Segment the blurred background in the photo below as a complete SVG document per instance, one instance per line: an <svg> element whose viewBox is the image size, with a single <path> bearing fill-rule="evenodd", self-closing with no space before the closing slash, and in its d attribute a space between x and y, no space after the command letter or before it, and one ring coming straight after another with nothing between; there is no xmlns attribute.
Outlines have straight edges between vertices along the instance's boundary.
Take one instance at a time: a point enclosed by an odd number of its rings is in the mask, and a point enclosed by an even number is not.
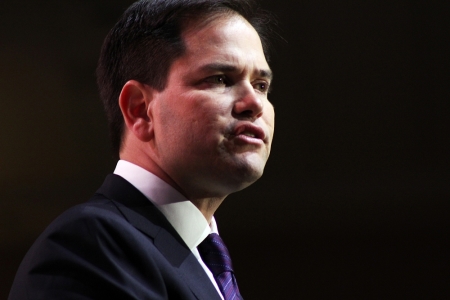
<svg viewBox="0 0 450 300"><path fill-rule="evenodd" d="M270 97L276 109L276 131L272 154L263 178L251 187L228 198L216 214L221 232L232 254L242 294L249 299L450 299L450 141L449 66L450 10L448 1L395 1L267 0L258 2L277 16L279 37L274 39L271 65L275 73L274 89ZM116 163L110 152L106 120L97 94L95 68L103 39L120 15L134 1L118 0L26 1L1 1L0 7L0 299L6 298L18 265L33 241L56 216L71 206L85 201L93 194Z"/></svg>

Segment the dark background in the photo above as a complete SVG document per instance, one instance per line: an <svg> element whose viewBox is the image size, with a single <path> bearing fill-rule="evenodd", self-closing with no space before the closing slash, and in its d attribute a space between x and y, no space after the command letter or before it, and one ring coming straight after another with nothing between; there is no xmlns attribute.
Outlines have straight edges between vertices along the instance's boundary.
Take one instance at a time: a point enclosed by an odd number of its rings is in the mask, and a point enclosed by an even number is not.
<svg viewBox="0 0 450 300"><path fill-rule="evenodd" d="M230 247L243 296L252 299L450 299L449 241L450 225L450 147L449 62L450 14L448 1L292 1L259 1L279 18L278 33L283 37L275 39L271 65L275 72L274 90L270 97L276 108L276 131L272 154L263 178L251 187L228 198L216 214L221 233ZM106 122L97 94L94 72L102 40L122 12L132 1L81 0L67 1L48 0L44 1L1 1L0 13L0 298L6 298L16 270L23 256L33 241L52 219L70 206L86 201L116 164L110 154Z"/></svg>

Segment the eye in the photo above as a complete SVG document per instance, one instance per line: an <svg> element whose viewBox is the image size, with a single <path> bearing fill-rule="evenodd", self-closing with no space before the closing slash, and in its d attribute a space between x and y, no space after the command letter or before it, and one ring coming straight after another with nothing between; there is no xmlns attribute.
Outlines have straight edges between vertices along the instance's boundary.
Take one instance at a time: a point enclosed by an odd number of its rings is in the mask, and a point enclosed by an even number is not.
<svg viewBox="0 0 450 300"><path fill-rule="evenodd" d="M254 84L254 88L259 91L265 93L267 93L269 90L269 83L265 82L258 82Z"/></svg>
<svg viewBox="0 0 450 300"><path fill-rule="evenodd" d="M227 80L226 76L222 75L214 75L216 76L211 76L205 79L207 80L204 80L208 83L218 85L226 85L228 84L228 80Z"/></svg>

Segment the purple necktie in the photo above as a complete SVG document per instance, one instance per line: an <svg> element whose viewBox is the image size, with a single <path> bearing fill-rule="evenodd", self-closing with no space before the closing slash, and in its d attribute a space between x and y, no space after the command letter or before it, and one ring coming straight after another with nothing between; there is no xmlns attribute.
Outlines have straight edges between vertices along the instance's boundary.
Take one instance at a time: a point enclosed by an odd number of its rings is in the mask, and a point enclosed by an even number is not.
<svg viewBox="0 0 450 300"><path fill-rule="evenodd" d="M242 299L236 281L232 267L231 259L228 250L219 235L215 233L211 233L198 247L198 249L203 261L208 267L212 273L225 300L237 300Z"/></svg>

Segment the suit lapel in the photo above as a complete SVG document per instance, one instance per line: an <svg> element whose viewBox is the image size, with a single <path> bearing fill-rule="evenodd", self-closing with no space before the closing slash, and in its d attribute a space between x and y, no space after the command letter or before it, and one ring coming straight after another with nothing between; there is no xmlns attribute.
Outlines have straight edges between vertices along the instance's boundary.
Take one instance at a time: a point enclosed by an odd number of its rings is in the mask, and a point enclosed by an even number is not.
<svg viewBox="0 0 450 300"><path fill-rule="evenodd" d="M180 266L180 270L185 282L187 283L191 290L196 296L199 299L217 300L221 300L220 296L203 269L193 254L190 255L184 260Z"/></svg>
<svg viewBox="0 0 450 300"><path fill-rule="evenodd" d="M126 180L119 176L111 174L106 177L103 184L97 192L116 202L117 207L128 221L136 228L154 240L154 244L158 249L175 268L177 268L184 280L198 299L220 299L215 288L210 282L209 278L195 257L179 235L165 217L148 199Z"/></svg>

